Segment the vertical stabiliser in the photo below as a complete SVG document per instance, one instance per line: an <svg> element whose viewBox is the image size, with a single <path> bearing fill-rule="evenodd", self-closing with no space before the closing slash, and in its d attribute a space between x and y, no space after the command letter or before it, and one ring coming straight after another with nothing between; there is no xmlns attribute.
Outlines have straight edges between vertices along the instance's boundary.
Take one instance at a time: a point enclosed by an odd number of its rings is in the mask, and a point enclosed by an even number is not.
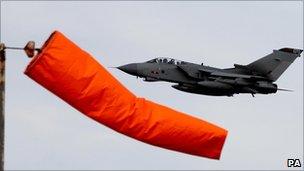
<svg viewBox="0 0 304 171"><path fill-rule="evenodd" d="M299 49L287 48L281 48L283 49L275 50L270 54L258 60L253 62L246 66L250 69L250 70L256 72L265 76L272 81L276 81L295 59L300 56L303 50Z"/></svg>

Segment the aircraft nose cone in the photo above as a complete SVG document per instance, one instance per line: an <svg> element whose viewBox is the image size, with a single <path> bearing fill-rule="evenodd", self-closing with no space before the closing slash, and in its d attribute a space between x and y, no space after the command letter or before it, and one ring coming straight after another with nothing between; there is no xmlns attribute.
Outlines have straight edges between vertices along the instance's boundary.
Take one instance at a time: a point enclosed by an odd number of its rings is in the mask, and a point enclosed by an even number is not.
<svg viewBox="0 0 304 171"><path fill-rule="evenodd" d="M133 63L131 64L124 65L117 67L117 68L124 72L128 73L129 74L137 76L137 64Z"/></svg>

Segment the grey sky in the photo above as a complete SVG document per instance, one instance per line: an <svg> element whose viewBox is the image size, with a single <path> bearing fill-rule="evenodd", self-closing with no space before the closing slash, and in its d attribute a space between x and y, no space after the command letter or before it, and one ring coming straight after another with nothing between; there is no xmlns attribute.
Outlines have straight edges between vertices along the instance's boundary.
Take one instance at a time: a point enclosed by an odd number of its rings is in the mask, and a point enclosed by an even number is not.
<svg viewBox="0 0 304 171"><path fill-rule="evenodd" d="M25 76L23 72L29 61L22 52L7 51L6 90L6 122L5 169L286 169L286 158L300 158L303 163L303 57L297 59L276 83L282 88L294 89L294 92L279 92L273 95L258 95L254 98L249 95L237 95L233 97L215 97L183 93L172 88L168 82L148 83L117 70L108 70L135 94L203 119L227 129L229 132L220 161L193 156L159 148L142 143L120 134L86 117L52 94ZM166 56L192 62L202 63L222 68L232 67L234 63L247 64L277 49L284 47L303 48L303 2L181 2L63 2L1 2L1 41L12 46L24 46L28 40L35 40L39 47L54 29L59 30L92 55L105 66L118 66L128 63L146 61L157 56Z"/></svg>

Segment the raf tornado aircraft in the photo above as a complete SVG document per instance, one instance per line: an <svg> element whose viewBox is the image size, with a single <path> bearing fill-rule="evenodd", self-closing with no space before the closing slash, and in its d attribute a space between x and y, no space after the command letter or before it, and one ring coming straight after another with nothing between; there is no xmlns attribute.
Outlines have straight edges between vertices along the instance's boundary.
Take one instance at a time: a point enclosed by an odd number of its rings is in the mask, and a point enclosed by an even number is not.
<svg viewBox="0 0 304 171"><path fill-rule="evenodd" d="M165 81L175 83L172 87L178 90L186 92L200 94L216 96L233 96L233 94L245 93L255 94L266 94L275 93L279 90L288 91L290 90L281 89L274 83L297 57L300 57L303 50L290 48L282 48L278 50L275 50L270 54L247 65L234 64L234 68L221 69L193 63L163 57L157 58L141 63L133 63L117 67L121 70L129 74L139 77L144 78L144 81L152 82L157 81Z"/></svg>

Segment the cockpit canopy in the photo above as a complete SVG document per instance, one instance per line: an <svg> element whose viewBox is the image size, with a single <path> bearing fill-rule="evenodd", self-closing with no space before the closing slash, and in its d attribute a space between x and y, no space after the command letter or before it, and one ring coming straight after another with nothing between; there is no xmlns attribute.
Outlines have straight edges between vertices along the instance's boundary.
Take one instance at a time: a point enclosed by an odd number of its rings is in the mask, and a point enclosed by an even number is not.
<svg viewBox="0 0 304 171"><path fill-rule="evenodd" d="M180 60L170 58L164 57L160 57L147 61L147 63L164 63L176 65L185 64L185 62Z"/></svg>

